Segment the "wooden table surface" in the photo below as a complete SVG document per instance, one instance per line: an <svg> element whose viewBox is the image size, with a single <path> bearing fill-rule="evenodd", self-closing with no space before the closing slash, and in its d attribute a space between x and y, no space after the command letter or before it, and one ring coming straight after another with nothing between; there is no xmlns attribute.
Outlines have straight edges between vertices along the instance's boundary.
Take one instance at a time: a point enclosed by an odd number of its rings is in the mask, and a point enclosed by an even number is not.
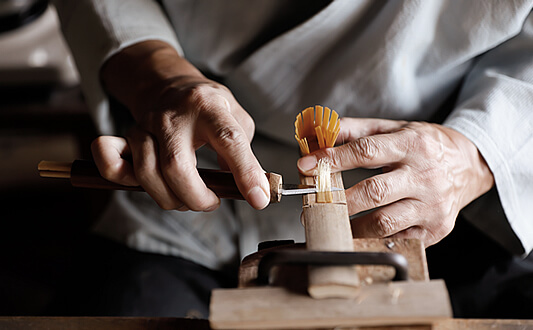
<svg viewBox="0 0 533 330"><path fill-rule="evenodd" d="M168 329L177 330L210 330L209 323L207 320L197 320L178 318L156 318L134 317L0 317L0 329L30 329L35 330L53 329L55 330L72 329L127 330L138 330L153 329L164 330ZM479 319L450 319L436 323L432 329L440 330L485 329L500 329L515 330L533 329L533 320L501 320ZM410 327L403 327L402 329L429 329L429 327L423 326L414 326ZM396 327L389 327L379 328L373 327L367 329L377 330L382 329L401 329ZM361 327L356 329L360 330L365 329Z"/></svg>

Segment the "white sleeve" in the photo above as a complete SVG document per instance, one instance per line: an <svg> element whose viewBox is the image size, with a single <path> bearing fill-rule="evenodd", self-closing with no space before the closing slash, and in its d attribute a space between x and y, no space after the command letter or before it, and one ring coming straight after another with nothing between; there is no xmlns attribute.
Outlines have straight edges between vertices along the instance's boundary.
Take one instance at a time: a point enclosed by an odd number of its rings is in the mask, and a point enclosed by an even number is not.
<svg viewBox="0 0 533 330"><path fill-rule="evenodd" d="M455 109L444 124L462 133L475 144L487 162L495 178L496 189L475 201L465 209L465 215L473 224L504 245L512 252L526 254L533 250L533 63L533 14L530 13L518 35L481 56L466 79Z"/></svg>
<svg viewBox="0 0 533 330"><path fill-rule="evenodd" d="M81 86L87 102L101 133L106 134L113 133L113 121L110 114L109 103L100 83L99 74L102 64L111 56L126 47L145 40L160 40L172 45L181 55L182 52L173 29L158 3L154 0L55 0L54 3L58 12L64 36L71 50L81 77Z"/></svg>

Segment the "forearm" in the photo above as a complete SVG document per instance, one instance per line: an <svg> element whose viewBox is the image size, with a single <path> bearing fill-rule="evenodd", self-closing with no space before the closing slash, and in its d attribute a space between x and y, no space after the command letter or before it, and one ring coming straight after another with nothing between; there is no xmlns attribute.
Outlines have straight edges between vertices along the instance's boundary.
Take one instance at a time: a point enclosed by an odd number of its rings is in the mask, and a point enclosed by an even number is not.
<svg viewBox="0 0 533 330"><path fill-rule="evenodd" d="M455 109L444 124L462 134L475 144L493 173L496 189L491 199L484 198L469 206L469 211L466 218L476 226L514 253L529 253L533 248L533 223L531 219L533 188L529 183L533 175L533 170L530 165L530 158L533 153L533 139L531 133L533 122L533 113L530 108L533 98L533 61L530 55L533 50L533 14L530 14L523 26L523 30L518 35L479 57L463 84ZM512 228L513 232L507 229Z"/></svg>

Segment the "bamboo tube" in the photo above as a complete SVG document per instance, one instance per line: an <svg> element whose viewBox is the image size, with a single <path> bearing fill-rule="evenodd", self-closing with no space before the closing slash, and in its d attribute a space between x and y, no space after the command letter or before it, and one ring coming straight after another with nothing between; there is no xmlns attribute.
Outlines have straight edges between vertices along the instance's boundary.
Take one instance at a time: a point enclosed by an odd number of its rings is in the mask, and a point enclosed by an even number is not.
<svg viewBox="0 0 533 330"><path fill-rule="evenodd" d="M306 242L307 249L319 251L354 251L353 241L351 228L344 190L332 192L328 191L330 195L310 194L303 197L303 220L305 228ZM318 106L315 109L311 108L305 109L295 122L296 136L303 154L317 150L323 147L332 147L340 130L338 116L334 110L330 119L331 109ZM310 267L308 274L308 292L310 296L317 299L328 298L352 298L356 296L360 286L360 281L354 266L321 266L319 267ZM331 176L331 186L342 188L344 187L341 173L327 174ZM312 177L301 176L301 184L315 184L316 179ZM315 116L311 114L316 109Z"/></svg>

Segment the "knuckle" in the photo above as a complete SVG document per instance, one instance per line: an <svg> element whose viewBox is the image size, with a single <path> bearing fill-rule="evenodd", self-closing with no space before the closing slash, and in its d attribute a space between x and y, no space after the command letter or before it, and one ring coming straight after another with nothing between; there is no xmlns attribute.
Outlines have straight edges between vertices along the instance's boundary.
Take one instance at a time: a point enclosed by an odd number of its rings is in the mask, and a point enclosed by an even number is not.
<svg viewBox="0 0 533 330"><path fill-rule="evenodd" d="M237 145L241 145L245 141L247 141L244 136L243 132L235 127L224 126L218 128L215 132L215 138L221 146L226 148L233 147Z"/></svg>
<svg viewBox="0 0 533 330"><path fill-rule="evenodd" d="M415 153L425 152L424 151L429 148L426 145L426 140L421 132L417 128L410 126L416 123L412 123L409 127L403 130L407 137L405 141L407 145L406 151L407 149L407 155L412 155Z"/></svg>
<svg viewBox="0 0 533 330"><path fill-rule="evenodd" d="M213 93L213 87L208 84L196 84L193 86L188 87L190 88L185 88L182 92L185 99L188 103L193 104L200 105L205 103L207 99L211 97Z"/></svg>
<svg viewBox="0 0 533 330"><path fill-rule="evenodd" d="M352 143L350 145L352 148L352 153L358 162L370 161L374 159L378 153L379 149L374 139L367 137L363 137Z"/></svg>
<svg viewBox="0 0 533 330"><path fill-rule="evenodd" d="M365 195L369 198L371 202L373 207L380 206L385 203L390 195L390 189L386 183L382 179L374 177L364 181L363 188Z"/></svg>
<svg viewBox="0 0 533 330"><path fill-rule="evenodd" d="M158 101L155 106L160 111L152 111L145 114L142 122L147 123L150 128L156 129L169 123L179 121L183 115L188 115L210 109L212 105L216 104L217 96L215 95L220 94L220 89L213 84L207 83L195 83L182 86L171 86L166 88L160 96Z"/></svg>
<svg viewBox="0 0 533 330"><path fill-rule="evenodd" d="M229 111L231 107L226 95L231 94L225 86L219 84L209 83L202 83L191 86L183 91L183 96L185 103L199 109L206 110L213 108L223 108L227 111Z"/></svg>
<svg viewBox="0 0 533 330"><path fill-rule="evenodd" d="M377 210L374 219L372 223L372 228L375 234L379 237L385 237L390 235L394 233L395 225L395 219L387 213Z"/></svg>
<svg viewBox="0 0 533 330"><path fill-rule="evenodd" d="M406 130L409 137L408 141L409 149L411 154L415 153L424 155L428 159L436 159L434 160L442 159L443 153L443 137L440 131L432 129L431 124L420 122L412 122Z"/></svg>
<svg viewBox="0 0 533 330"><path fill-rule="evenodd" d="M255 123L251 116L247 114L245 115L240 124L243 128L248 134L251 140L252 136L253 137L255 130Z"/></svg>

